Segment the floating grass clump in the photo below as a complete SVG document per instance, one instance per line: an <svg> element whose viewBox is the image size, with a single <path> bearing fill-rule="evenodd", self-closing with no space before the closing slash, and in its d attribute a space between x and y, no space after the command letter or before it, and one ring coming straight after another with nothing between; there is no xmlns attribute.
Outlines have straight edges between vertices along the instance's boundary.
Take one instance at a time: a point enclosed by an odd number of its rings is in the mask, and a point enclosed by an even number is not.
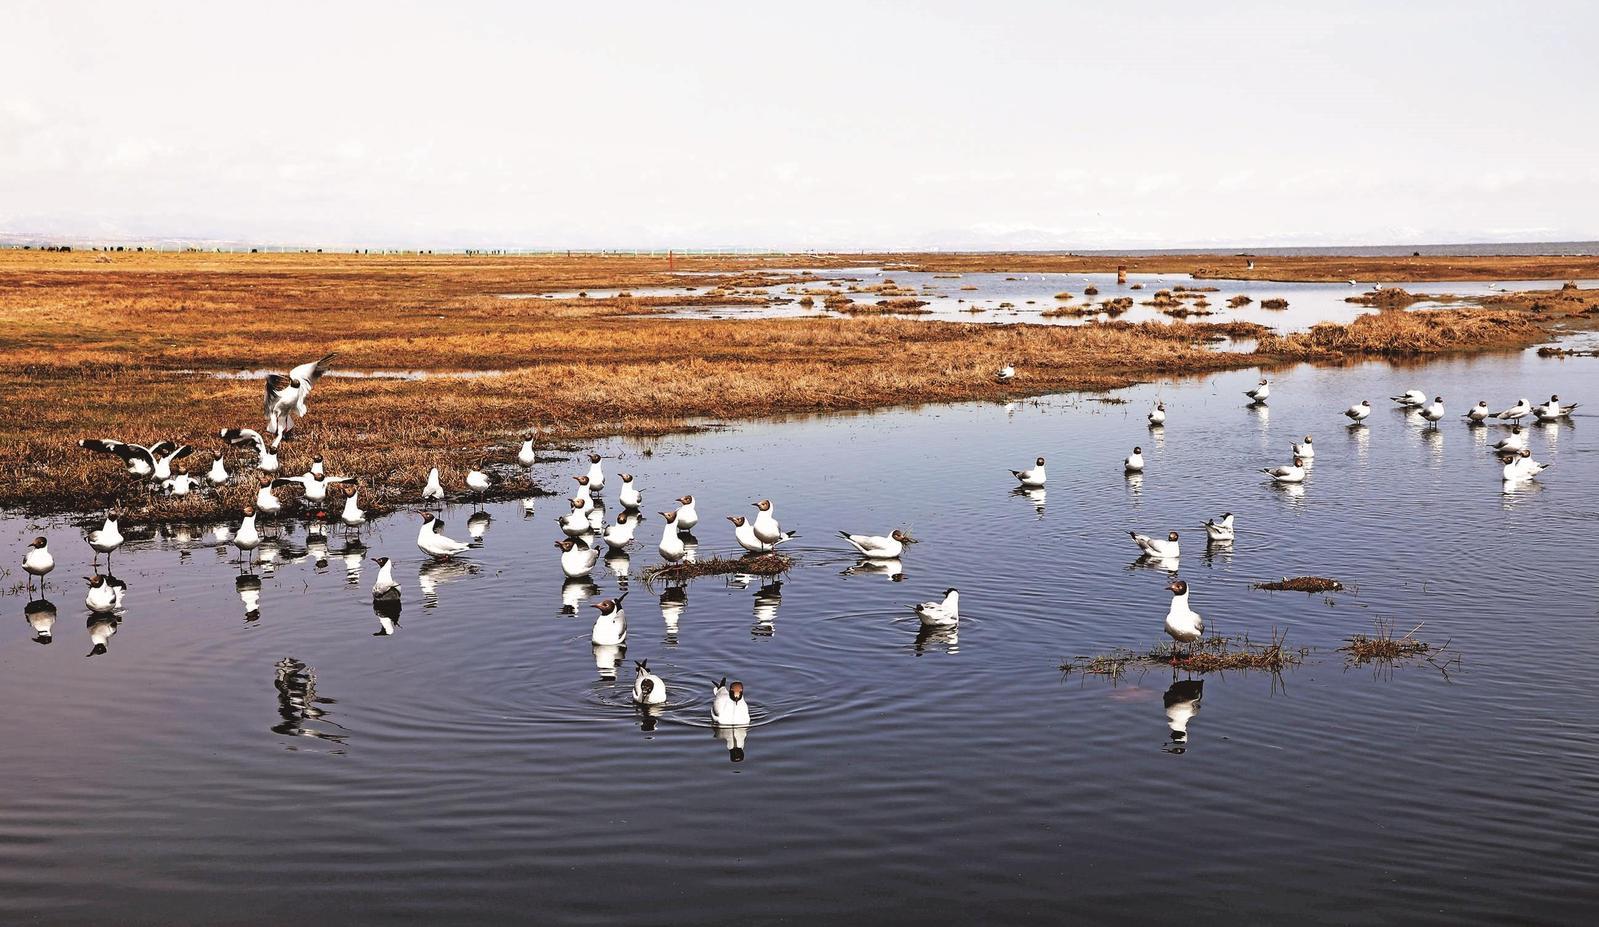
<svg viewBox="0 0 1599 927"><path fill-rule="evenodd" d="M1188 645L1162 645L1145 652L1119 650L1106 654L1074 658L1060 663L1061 671L1118 678L1131 668L1175 667L1200 674L1230 670L1260 670L1275 673L1300 664L1310 652L1309 647L1291 648L1286 644L1286 633L1274 629L1269 643L1256 643L1247 636L1232 638L1216 635Z"/></svg>
<svg viewBox="0 0 1599 927"><path fill-rule="evenodd" d="M1344 586L1337 581L1329 578L1312 576L1286 577L1279 581L1252 584L1252 588L1273 591L1293 591L1311 593L1317 593L1343 590Z"/></svg>
<svg viewBox="0 0 1599 927"><path fill-rule="evenodd" d="M1262 308L1272 310L1282 310L1288 308L1289 304L1287 300L1282 298L1270 298L1262 300L1260 304Z"/></svg>
<svg viewBox="0 0 1599 927"><path fill-rule="evenodd" d="M1363 664L1375 662L1388 663L1410 658L1427 656L1433 649L1429 643L1417 640L1413 636L1423 625L1419 624L1403 636L1395 637L1392 621L1379 619L1373 635L1356 634L1349 638L1347 644L1338 650L1347 654L1350 662L1356 664Z"/></svg>
<svg viewBox="0 0 1599 927"><path fill-rule="evenodd" d="M794 560L786 555L775 553L762 554L748 554L739 558L714 557L695 561L684 561L673 564L663 564L648 568L642 574L643 581L648 585L658 581L677 582L705 576L740 574L763 576L777 576L788 572L794 567Z"/></svg>
<svg viewBox="0 0 1599 927"><path fill-rule="evenodd" d="M1231 308L1237 308L1252 303L1253 299L1246 295L1241 294L1230 297L1227 301L1227 305Z"/></svg>

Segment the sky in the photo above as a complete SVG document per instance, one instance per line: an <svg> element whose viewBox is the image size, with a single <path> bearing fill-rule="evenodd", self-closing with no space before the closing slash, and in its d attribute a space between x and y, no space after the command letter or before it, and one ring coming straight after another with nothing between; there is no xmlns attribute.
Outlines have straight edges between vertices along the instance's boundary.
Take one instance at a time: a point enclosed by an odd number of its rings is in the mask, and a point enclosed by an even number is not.
<svg viewBox="0 0 1599 927"><path fill-rule="evenodd" d="M561 3L8 3L0 33L0 232L131 239L169 236L269 243L431 247L1059 248L1064 249L1584 240L1599 238L1599 120L1593 119L1599 6L1590 4L1061 2Z"/></svg>

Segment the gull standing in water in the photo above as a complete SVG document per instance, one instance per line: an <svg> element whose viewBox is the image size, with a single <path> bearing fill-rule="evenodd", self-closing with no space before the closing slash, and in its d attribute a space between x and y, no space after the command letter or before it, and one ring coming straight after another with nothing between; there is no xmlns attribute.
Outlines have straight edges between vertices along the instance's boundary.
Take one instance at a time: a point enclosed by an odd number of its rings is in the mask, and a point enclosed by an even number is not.
<svg viewBox="0 0 1599 927"><path fill-rule="evenodd" d="M1423 391L1416 389L1411 389L1399 395L1390 398L1401 407L1412 408L1419 408L1426 404L1426 395Z"/></svg>
<svg viewBox="0 0 1599 927"><path fill-rule="evenodd" d="M1020 471L1010 471L1024 488L1040 488L1044 486L1046 478L1045 463L1045 458L1041 456L1035 459L1035 466L1031 469Z"/></svg>
<svg viewBox="0 0 1599 927"><path fill-rule="evenodd" d="M1130 474L1143 472L1145 465L1141 447L1135 447L1130 455L1124 459L1124 472Z"/></svg>
<svg viewBox="0 0 1599 927"><path fill-rule="evenodd" d="M596 453L589 453L589 459L591 464L587 473L588 485L592 491L598 492L603 490L605 483L605 476L602 463L602 456Z"/></svg>
<svg viewBox="0 0 1599 927"><path fill-rule="evenodd" d="M1164 424L1166 420L1166 409L1163 402L1157 402L1156 406L1148 413L1147 419L1150 426L1160 426Z"/></svg>
<svg viewBox="0 0 1599 927"><path fill-rule="evenodd" d="M1514 405L1498 413L1496 417L1502 420L1518 422L1527 416L1533 414L1533 408L1528 399L1522 398Z"/></svg>
<svg viewBox="0 0 1599 927"><path fill-rule="evenodd" d="M1428 422L1430 427L1436 427L1438 422L1445 416L1445 411L1442 396L1437 396L1431 405L1419 409L1419 414Z"/></svg>
<svg viewBox="0 0 1599 927"><path fill-rule="evenodd" d="M900 558L906 545L920 543L901 529L894 529L889 536L879 536L857 535L840 530L839 535L843 538L863 556L869 559L880 560L890 560Z"/></svg>
<svg viewBox="0 0 1599 927"><path fill-rule="evenodd" d="M23 568L28 575L27 588L32 591L34 577L38 577L41 595L45 584L44 577L55 569L55 561L48 547L47 539L41 536L35 538L30 544L23 561Z"/></svg>
<svg viewBox="0 0 1599 927"><path fill-rule="evenodd" d="M678 563L685 558L687 551L676 524L677 511L659 513L665 521L662 538L658 547L658 551L663 559L671 563Z"/></svg>
<svg viewBox="0 0 1599 927"><path fill-rule="evenodd" d="M359 490L352 485L346 488L347 495L340 516L340 520L346 528L358 528L366 523L366 512L360 508L358 503L359 495Z"/></svg>
<svg viewBox="0 0 1599 927"><path fill-rule="evenodd" d="M1266 402L1270 394L1270 384L1268 378L1262 377L1254 388L1245 391L1245 395L1250 399L1252 404L1261 404Z"/></svg>
<svg viewBox="0 0 1599 927"><path fill-rule="evenodd" d="M1294 455L1308 462L1314 457L1314 450L1311 435L1306 435L1302 443L1292 443L1291 447Z"/></svg>
<svg viewBox="0 0 1599 927"><path fill-rule="evenodd" d="M1482 424L1493 415L1488 406L1487 402L1484 400L1479 402L1466 413L1462 416L1469 424L1474 425Z"/></svg>
<svg viewBox="0 0 1599 927"><path fill-rule="evenodd" d="M109 571L111 553L120 546L125 540L119 529L119 515L115 511L107 514L101 528L87 533L85 537L87 541L96 554L95 562L98 563L98 555L102 554L106 555L106 563Z"/></svg>
<svg viewBox="0 0 1599 927"><path fill-rule="evenodd" d="M734 525L735 538L739 545L748 552L759 554L771 553L781 544L797 536L797 532L780 533L775 541L767 542L758 535L755 525L751 524L742 516L728 516L728 521Z"/></svg>
<svg viewBox="0 0 1599 927"><path fill-rule="evenodd" d="M421 527L418 534L417 545L422 552L438 560L447 560L469 549L469 544L453 540L442 534L432 513L423 513Z"/></svg>
<svg viewBox="0 0 1599 927"><path fill-rule="evenodd" d="M441 484L439 468L435 466L430 469L422 493L422 498L426 501L435 502L442 502L445 498L445 492Z"/></svg>
<svg viewBox="0 0 1599 927"><path fill-rule="evenodd" d="M1512 427L1512 433L1489 448L1498 453L1518 452L1528 447L1528 437L1519 423Z"/></svg>
<svg viewBox="0 0 1599 927"><path fill-rule="evenodd" d="M635 512L625 510L618 514L615 524L605 528L601 536L610 550L619 550L623 548L634 540L637 525L644 517Z"/></svg>
<svg viewBox="0 0 1599 927"><path fill-rule="evenodd" d="M1352 424L1357 424L1361 423L1370 416L1372 409L1369 400L1363 400L1359 404L1351 405L1344 413L1345 416L1350 419Z"/></svg>
<svg viewBox="0 0 1599 927"><path fill-rule="evenodd" d="M530 432L524 439L522 444L517 453L517 462L524 467L531 468L536 464L537 460L535 445L535 435Z"/></svg>
<svg viewBox="0 0 1599 927"><path fill-rule="evenodd" d="M257 455L256 469L265 473L277 473L280 467L279 457L276 452L282 441L282 435L277 435L269 446L262 436L253 429L221 429L220 434L223 440L234 446L252 448Z"/></svg>
<svg viewBox="0 0 1599 927"><path fill-rule="evenodd" d="M261 542L261 537L256 525L256 511L254 507L246 506L240 526L232 535L232 542L242 555L249 552L253 561L254 552Z"/></svg>
<svg viewBox="0 0 1599 927"><path fill-rule="evenodd" d="M263 477L260 481L260 485L254 501L254 507L262 514L269 517L275 515L281 511L282 503L275 495L272 490L274 483L273 478Z"/></svg>
<svg viewBox="0 0 1599 927"><path fill-rule="evenodd" d="M618 494L618 501L623 508L628 511L637 511L642 505L642 495L634 485L632 475L625 472L618 474L622 484Z"/></svg>
<svg viewBox="0 0 1599 927"><path fill-rule="evenodd" d="M574 498L569 501L570 509L566 515L556 517L558 524L563 533L572 538L580 537L591 532L591 528L583 500L579 498Z"/></svg>
<svg viewBox="0 0 1599 927"><path fill-rule="evenodd" d="M498 477L484 469L487 465L486 462L468 470L465 480L467 487L476 493L478 503L481 507L485 493L500 481Z"/></svg>

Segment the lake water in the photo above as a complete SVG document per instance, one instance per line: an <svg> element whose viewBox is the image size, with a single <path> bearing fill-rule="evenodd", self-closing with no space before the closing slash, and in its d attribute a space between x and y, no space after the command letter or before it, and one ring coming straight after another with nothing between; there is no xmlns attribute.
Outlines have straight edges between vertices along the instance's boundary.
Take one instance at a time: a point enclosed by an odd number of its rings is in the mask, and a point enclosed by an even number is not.
<svg viewBox="0 0 1599 927"><path fill-rule="evenodd" d="M82 598L89 549L66 523L1 521L8 573L1 602L0 923L560 922L615 923L1202 921L1430 922L1586 920L1599 864L1599 731L1590 718L1599 648L1599 574L1594 571L1599 375L1592 359L1548 360L1527 353L1408 366L1295 367L1278 372L1269 407L1244 407L1253 370L1125 389L1121 405L1074 396L753 423L653 441L604 442L613 510L618 469L635 473L652 513L626 571L630 641L619 674L590 647L591 603L623 586L602 562L591 588L563 583L552 545L559 500L490 505L481 545L455 566L424 564L408 514L367 526L363 548L290 528L252 603L231 556L180 530L129 543L114 558L129 601L106 654L92 657ZM1184 745L1171 737L1163 695L1189 677L1159 666L1110 680L1060 672L1063 659L1162 643L1168 573L1136 563L1127 532L1182 532L1181 576L1213 629L1314 648L1304 664L1281 675L1209 675ZM645 587L668 498L699 496L699 554L734 551L726 516L772 497L800 565L779 584L704 577L679 590ZM1555 466L1538 483L1507 495L1487 446L1503 429L1469 429L1455 417L1480 397L1497 407L1554 393L1585 405L1570 423L1532 429L1534 456ZM1383 619L1446 650L1436 666L1348 667L1334 648ZM20 587L22 541L39 532L53 540L55 644L34 644ZM756 716L738 763L708 721L710 679L743 679ZM895 573L854 571L835 529L883 533L897 526L921 538ZM379 554L394 557L405 592L398 630L383 637L368 592ZM907 608L954 585L963 593L959 635L921 636ZM1277 489L1259 474L1308 431L1319 453L1303 487ZM667 710L651 720L628 705L633 660L647 658L671 690ZM1411 386L1446 397L1451 416L1434 432L1385 400ZM1249 583L1302 574L1334 576L1350 591L1318 596L1254 591ZM1016 496L1008 472L1044 454L1051 474L1045 496ZM1234 511L1239 540L1207 550L1201 522ZM549 460L536 469L542 485L569 486L578 460ZM1346 429L1340 411L1363 397L1378 406L1366 429ZM1124 478L1118 461L1137 443L1150 462L1141 480ZM1168 403L1168 426L1152 434L1143 415L1157 397ZM466 538L470 506L446 513L448 534Z"/></svg>
<svg viewBox="0 0 1599 927"><path fill-rule="evenodd" d="M867 267L771 272L813 275L822 282L738 291L783 300L773 305L669 306L661 312L672 318L761 318L835 315L822 307L822 292L838 292L868 306L886 297L862 290L890 280L927 303L914 318L969 322L1080 325L1108 317L1098 314L1045 317L1044 312L1061 306L1080 307L1128 296L1134 306L1113 318L1131 322L1171 320L1162 310L1146 305L1158 291L1184 287L1218 288L1202 294L1211 314L1190 317L1190 321L1242 321L1263 324L1282 331L1299 331L1321 321L1347 322L1374 309L1346 300L1371 291L1372 286L1399 287L1418 294L1475 298L1506 292L1559 289L1566 280L1481 280L1402 282L1371 280L1348 283L1285 282L1195 278L1188 274L1128 274L1126 285L1117 283L1115 273L989 273L940 274ZM588 298L612 298L625 292L640 298L705 294L709 288L687 283L680 287L584 290ZM580 299L579 290L538 294L503 294L508 299ZM1227 300L1236 295L1249 296L1251 303L1235 308L1227 307ZM1286 309L1262 309L1261 302L1273 299L1287 300ZM1413 308L1433 308L1445 304L1423 301ZM799 300L810 293L813 306L800 305ZM1599 285L1599 281L1579 281L1585 287ZM1055 298L1062 293L1073 294L1070 301Z"/></svg>

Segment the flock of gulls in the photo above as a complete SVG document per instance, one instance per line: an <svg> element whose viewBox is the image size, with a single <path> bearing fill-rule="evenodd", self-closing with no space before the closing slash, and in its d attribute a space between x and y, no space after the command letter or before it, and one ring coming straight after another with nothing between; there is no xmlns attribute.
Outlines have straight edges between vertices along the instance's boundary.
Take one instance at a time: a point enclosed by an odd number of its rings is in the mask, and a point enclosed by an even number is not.
<svg viewBox="0 0 1599 927"><path fill-rule="evenodd" d="M304 474L282 476L279 450L297 418L304 419L314 385L328 370L333 354L266 378L264 433L250 428L221 429L220 440L255 456L249 472L230 473L220 450L202 478L174 466L192 455L194 448L165 440L148 446L105 438L80 440L83 450L119 457L129 477L153 491L179 496L241 478L258 483L257 493L236 527L213 528L212 545L234 547L252 568L271 521L286 510L277 490L298 489L298 509L334 523L332 502L338 502L338 524L358 533L366 518L355 477L331 475L322 456L314 456ZM617 473L619 514L607 524L602 494L609 482L601 455L590 453L587 472L571 477L577 485L566 512L556 518L562 538L554 541L563 575L570 581L587 579L600 561L602 543L608 558L619 557L621 577L643 513L644 495L632 473ZM112 555L124 542L116 510L84 538L92 552L92 574L85 577L92 655L104 654L120 620L128 586L111 572ZM1554 423L1578 408L1553 397L1539 406L1524 399L1496 413L1482 400L1461 416L1471 428L1498 422L1511 430L1490 448L1500 457L1507 485L1534 479L1549 467L1532 458L1522 420ZM56 610L42 597L46 578L58 565L45 536L30 543L22 560L30 593L28 619L39 643L51 643ZM753 516L727 515L735 543L750 555L772 554L798 534L782 527L771 499L752 501ZM597 602L591 636L597 664L613 678L628 639L625 592ZM656 549L665 565L694 560L693 529L701 522L695 497L685 494L674 499L675 508L658 512L664 523ZM880 535L838 532L863 567L894 564L917 540L903 529ZM1176 645L1191 645L1202 637L1206 623L1190 604L1190 584L1174 578L1164 630ZM742 682L724 677L711 685L711 720L718 730L748 727L751 713ZM381 555L371 592L383 636L397 629L403 585L394 575L394 560ZM467 554L474 544L449 537L434 512L420 510L416 547L432 562L447 562ZM959 591L950 587L939 599L910 606L925 631L955 629L960 621ZM1128 532L1142 556L1175 573L1180 551L1179 532L1170 530L1164 537ZM636 660L633 702L656 712L668 703L669 682ZM1291 463L1261 469L1275 483L1302 484L1315 458L1312 436L1292 445ZM1412 388L1391 400L1435 429L1446 416L1443 399ZM462 483L479 503L502 480L483 463L466 471ZM1024 492L1044 489L1048 477L1042 455L1027 469L1009 471ZM1226 513L1202 523L1209 542L1226 544L1235 538L1234 515ZM421 497L428 503L441 503L447 496L437 467L426 476ZM1351 429L1364 428L1373 406L1365 399L1344 411ZM1264 406L1271 396L1271 382L1264 377L1244 394L1251 406ZM534 435L528 434L516 454L517 463L530 469L538 460ZM1140 446L1122 460L1127 475L1141 474L1147 466ZM1163 429L1169 413L1164 402L1157 402L1147 415L1149 429ZM742 734L726 737L736 759L742 756ZM1007 364L995 374L1001 382L1016 377L1015 365ZM37 579L41 596L37 603L30 596ZM482 528L468 523L476 539Z"/></svg>

